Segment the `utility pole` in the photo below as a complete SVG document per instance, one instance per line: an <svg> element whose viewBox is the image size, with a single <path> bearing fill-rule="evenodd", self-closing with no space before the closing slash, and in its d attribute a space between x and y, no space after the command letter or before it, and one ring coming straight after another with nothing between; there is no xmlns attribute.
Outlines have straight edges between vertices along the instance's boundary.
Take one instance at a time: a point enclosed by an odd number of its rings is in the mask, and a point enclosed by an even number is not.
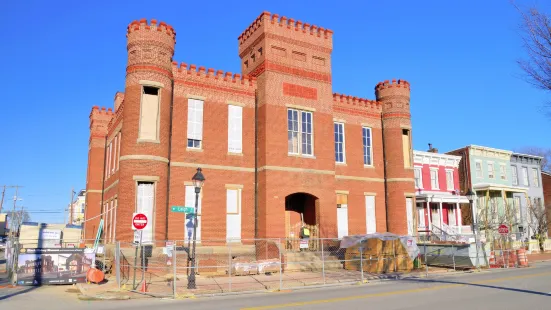
<svg viewBox="0 0 551 310"><path fill-rule="evenodd" d="M70 211L69 218L69 223L67 224L72 225L73 223L73 203L75 191L74 193L74 187L72 187L71 190L71 198L69 208L69 213Z"/></svg>
<svg viewBox="0 0 551 310"><path fill-rule="evenodd" d="M0 202L0 214L2 210L2 207L4 199L6 188L8 186L4 185L3 188L2 194Z"/></svg>

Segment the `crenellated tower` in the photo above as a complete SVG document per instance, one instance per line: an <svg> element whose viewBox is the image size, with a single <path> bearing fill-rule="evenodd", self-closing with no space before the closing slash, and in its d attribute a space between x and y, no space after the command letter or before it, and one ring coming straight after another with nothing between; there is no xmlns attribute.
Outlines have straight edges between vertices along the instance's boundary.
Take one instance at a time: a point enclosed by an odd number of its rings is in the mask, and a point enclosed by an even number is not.
<svg viewBox="0 0 551 310"><path fill-rule="evenodd" d="M120 183L118 203L125 208L119 208L117 218L120 223L117 227L117 239L122 240L132 240L131 221L132 212L137 208L136 201L136 193L146 187L145 191L155 191L155 199L152 210L145 210L149 213L152 232L147 232L152 238L165 236L167 224L167 198L170 127L170 112L173 93L172 88L173 77L172 70L172 59L174 54L176 33L172 27L163 22L152 19L150 23L143 19L129 24L127 31L127 47L128 55L124 96L123 126L120 155L120 170L119 179Z"/></svg>
<svg viewBox="0 0 551 310"><path fill-rule="evenodd" d="M382 106L382 123L385 171L387 214L387 228L389 232L400 234L413 233L414 221L414 199L415 195L411 127L410 100L410 85L405 79L379 82L375 88L376 97Z"/></svg>
<svg viewBox="0 0 551 310"><path fill-rule="evenodd" d="M94 106L89 116L90 122L89 129L90 131L88 157L88 165L86 185L85 212L85 220L83 230L85 232L84 239L90 240L94 239L99 225L100 219L97 215L101 213L101 205L103 185L103 174L105 162L105 149L106 137L108 130L108 125L114 115L111 108L107 109Z"/></svg>

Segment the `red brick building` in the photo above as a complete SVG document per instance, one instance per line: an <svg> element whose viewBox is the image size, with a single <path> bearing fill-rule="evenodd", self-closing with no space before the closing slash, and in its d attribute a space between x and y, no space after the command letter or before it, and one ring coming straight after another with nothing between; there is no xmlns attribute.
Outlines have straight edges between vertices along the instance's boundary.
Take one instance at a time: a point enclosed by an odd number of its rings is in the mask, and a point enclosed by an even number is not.
<svg viewBox="0 0 551 310"><path fill-rule="evenodd" d="M170 206L194 206L195 196L190 179L200 166L206 179L199 201L198 239L209 240L296 237L302 220L313 229L313 236L330 237L371 232L413 233L416 222L408 225L406 206L415 213L415 194L411 144L410 99L410 84L403 80L384 81L375 86L376 101L333 93L331 71L332 31L264 12L238 38L242 72L238 74L173 61L176 33L172 27L162 22L132 21L127 30L128 57L125 92L115 94L114 110L94 107L90 115L90 142L87 183L85 239L95 238L101 214L106 224L104 237L107 241L132 239L131 220L132 212L146 212L151 220L143 239L185 239L192 224L183 214L170 212Z"/></svg>
<svg viewBox="0 0 551 310"><path fill-rule="evenodd" d="M551 239L551 173L549 172L542 171L541 178L542 176L542 184L544 196L544 201L545 207L547 211L548 237L550 237Z"/></svg>

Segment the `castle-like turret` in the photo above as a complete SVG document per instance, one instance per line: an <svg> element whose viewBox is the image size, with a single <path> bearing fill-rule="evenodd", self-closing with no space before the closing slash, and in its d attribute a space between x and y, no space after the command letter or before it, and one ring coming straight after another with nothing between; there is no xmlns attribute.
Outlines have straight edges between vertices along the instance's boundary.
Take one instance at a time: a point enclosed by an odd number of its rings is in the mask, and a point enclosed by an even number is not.
<svg viewBox="0 0 551 310"><path fill-rule="evenodd" d="M410 84L403 80L379 82L375 88L376 98L382 105L382 117L384 152L385 171L387 214L387 230L392 233L401 234L413 233L414 222L413 218L414 182L412 155L411 121L410 108ZM412 215L408 221L408 214Z"/></svg>
<svg viewBox="0 0 551 310"><path fill-rule="evenodd" d="M127 207L119 209L118 218L123 223L116 227L121 229L117 233L119 240L127 240L131 239L132 232L126 228L131 226L131 218L133 210L143 211L152 217L149 222L153 225L147 227L153 231L143 233L161 236L166 230L167 182L170 132L170 112L173 93L172 88L172 58L174 54L175 42L175 32L173 28L165 23L152 19L150 23L143 19L139 21L134 21L127 27L127 46L128 56L123 115L124 125L122 135L120 155L120 184L135 184L129 187L120 186L118 202ZM155 191L155 200L151 210L140 210L141 205L136 205L136 191L142 190L139 184L144 184Z"/></svg>

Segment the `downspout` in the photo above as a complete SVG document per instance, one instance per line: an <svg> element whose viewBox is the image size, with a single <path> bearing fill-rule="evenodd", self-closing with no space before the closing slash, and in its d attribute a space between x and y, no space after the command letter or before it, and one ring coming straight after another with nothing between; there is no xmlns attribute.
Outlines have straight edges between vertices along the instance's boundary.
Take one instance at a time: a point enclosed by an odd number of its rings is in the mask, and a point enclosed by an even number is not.
<svg viewBox="0 0 551 310"><path fill-rule="evenodd" d="M108 135L105 135L104 152L104 162L103 160L104 166L103 164L102 183L101 199L100 210L100 220L103 220L104 216L103 214L105 210L104 209L104 197L105 179L106 169L107 147L107 143ZM101 237L102 241L103 240L105 223L104 224L102 228ZM99 230L99 225L98 228Z"/></svg>
<svg viewBox="0 0 551 310"><path fill-rule="evenodd" d="M255 140L254 144L255 150L255 187L254 200L255 198L254 204L255 210L254 208L255 227L254 236L256 240L258 237L258 100L257 89L255 89L255 128L254 126L255 134Z"/></svg>
<svg viewBox="0 0 551 310"><path fill-rule="evenodd" d="M384 172L384 179L385 201L385 212L386 228L387 233L389 229L389 225L388 204L388 192L387 171L386 153L385 142L385 134L383 117L381 114L381 122L382 142L383 156L383 160L384 166L383 164Z"/></svg>
<svg viewBox="0 0 551 310"><path fill-rule="evenodd" d="M167 177L166 207L165 228L165 239L168 240L169 221L170 195L170 187L171 181L170 183L171 171L171 154L172 138L173 118L173 114L174 92L174 81L172 78L171 83L171 91L170 112L169 129L168 152Z"/></svg>

